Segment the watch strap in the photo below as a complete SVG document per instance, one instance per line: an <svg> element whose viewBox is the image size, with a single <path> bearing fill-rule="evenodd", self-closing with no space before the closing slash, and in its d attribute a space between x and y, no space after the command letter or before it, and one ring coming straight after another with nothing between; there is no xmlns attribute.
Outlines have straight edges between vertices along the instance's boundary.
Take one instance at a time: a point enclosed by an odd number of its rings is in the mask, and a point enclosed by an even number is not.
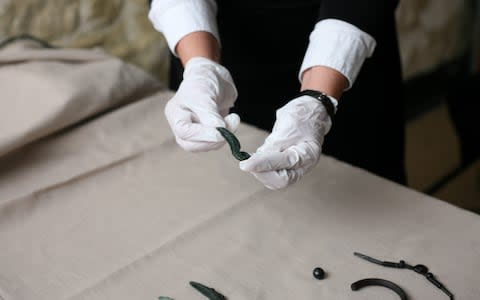
<svg viewBox="0 0 480 300"><path fill-rule="evenodd" d="M320 91L308 89L306 89L297 94L297 97L303 96L305 95L310 96L320 101L324 106L325 107L328 114L332 120L336 111L336 108L332 101L328 95Z"/></svg>

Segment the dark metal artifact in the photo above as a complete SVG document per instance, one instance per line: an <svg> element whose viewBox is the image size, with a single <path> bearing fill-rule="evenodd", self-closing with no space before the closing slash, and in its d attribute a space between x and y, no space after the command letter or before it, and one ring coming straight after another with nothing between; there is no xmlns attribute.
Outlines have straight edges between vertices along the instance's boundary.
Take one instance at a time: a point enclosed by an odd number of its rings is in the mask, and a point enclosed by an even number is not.
<svg viewBox="0 0 480 300"><path fill-rule="evenodd" d="M407 264L403 259L398 262L394 262L382 261L368 256L357 252L355 252L354 255L372 263L380 265L386 267L402 269L407 269L412 270L419 274L423 275L429 281L434 285L441 290L452 300L454 299L454 295L439 281L435 277L429 270L427 266L420 264L414 266Z"/></svg>
<svg viewBox="0 0 480 300"><path fill-rule="evenodd" d="M232 154L237 160L241 161L250 158L250 154L246 152L240 151L241 147L240 143L234 134L227 129L222 127L217 127L217 129L220 133L225 139L228 143L230 147Z"/></svg>

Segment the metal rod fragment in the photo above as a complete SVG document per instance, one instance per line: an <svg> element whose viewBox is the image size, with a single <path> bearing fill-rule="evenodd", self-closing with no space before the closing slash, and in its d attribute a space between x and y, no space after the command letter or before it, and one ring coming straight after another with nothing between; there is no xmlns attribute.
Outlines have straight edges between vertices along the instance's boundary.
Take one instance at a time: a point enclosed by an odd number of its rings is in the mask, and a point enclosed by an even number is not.
<svg viewBox="0 0 480 300"><path fill-rule="evenodd" d="M212 300L227 300L227 298L223 295L218 292L214 289L206 286L200 283L192 281L190 281L190 285L198 291L209 299Z"/></svg>

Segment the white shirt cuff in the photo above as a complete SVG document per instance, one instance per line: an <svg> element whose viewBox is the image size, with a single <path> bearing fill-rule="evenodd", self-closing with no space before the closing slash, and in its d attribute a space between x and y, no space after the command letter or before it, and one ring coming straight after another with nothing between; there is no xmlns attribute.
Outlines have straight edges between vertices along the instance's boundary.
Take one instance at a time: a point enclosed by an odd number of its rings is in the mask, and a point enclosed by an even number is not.
<svg viewBox="0 0 480 300"><path fill-rule="evenodd" d="M375 39L365 32L353 25L343 21L334 19L326 19L318 22L310 35L309 44L300 69L299 76L300 83L304 71L315 66L324 66L332 68L343 74L348 80L349 84L346 90L351 88L366 58L372 55L376 45Z"/></svg>
<svg viewBox="0 0 480 300"><path fill-rule="evenodd" d="M175 49L178 42L185 36L193 32L202 31L208 32L214 35L220 45L219 35L216 20L217 6L215 0L153 0L151 6L148 16L155 29L163 34L172 53L177 56Z"/></svg>

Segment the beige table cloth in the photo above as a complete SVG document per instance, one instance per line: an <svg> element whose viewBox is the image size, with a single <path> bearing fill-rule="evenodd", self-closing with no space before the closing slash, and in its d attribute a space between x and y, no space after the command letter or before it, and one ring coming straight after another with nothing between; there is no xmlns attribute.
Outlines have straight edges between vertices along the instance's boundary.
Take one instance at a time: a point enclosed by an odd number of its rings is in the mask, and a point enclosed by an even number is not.
<svg viewBox="0 0 480 300"><path fill-rule="evenodd" d="M359 279L374 277L388 279L403 287L412 299L448 299L422 276L411 271L384 268L353 257L354 250L382 259L425 264L461 300L480 300L480 216L383 179L326 156L322 157L318 166L297 184L280 191L267 190L250 175L240 170L228 147L205 153L186 153L176 145L163 114L164 104L173 95L169 90L160 91L75 126L37 140L0 158L0 300L32 300L95 299L136 300L157 299L161 295L180 300L207 299L188 285L191 280L213 287L232 300L335 299L398 299L397 295L387 289L374 287L355 292L350 290L350 284ZM262 143L267 133L242 123L237 133L244 150L253 151ZM312 270L318 266L327 271L327 278L321 281L312 278Z"/></svg>

